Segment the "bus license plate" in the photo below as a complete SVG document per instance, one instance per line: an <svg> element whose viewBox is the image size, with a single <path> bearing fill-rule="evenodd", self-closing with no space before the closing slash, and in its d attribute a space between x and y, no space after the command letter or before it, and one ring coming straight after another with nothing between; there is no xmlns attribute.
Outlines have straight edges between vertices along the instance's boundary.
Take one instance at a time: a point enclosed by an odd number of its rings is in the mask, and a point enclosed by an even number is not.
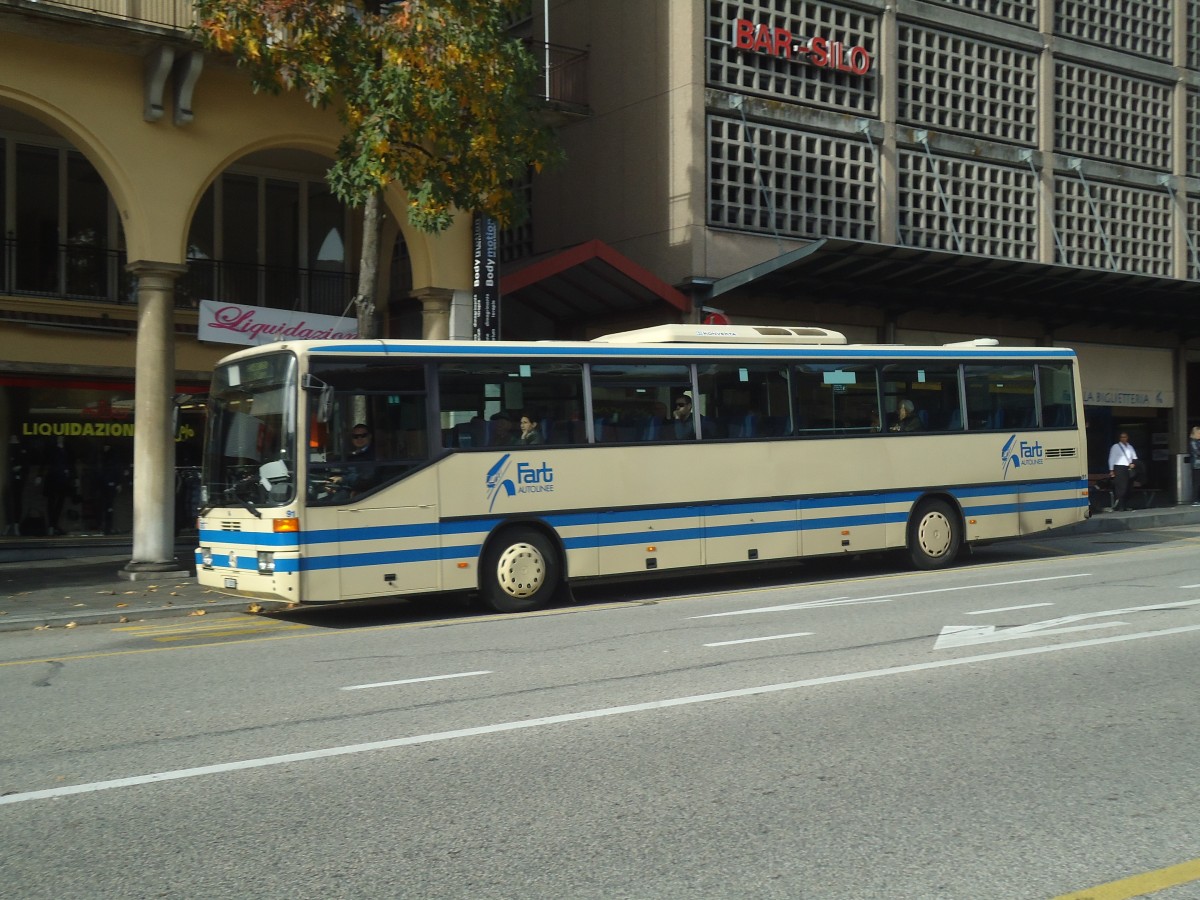
<svg viewBox="0 0 1200 900"><path fill-rule="evenodd" d="M224 577L224 587L227 588L233 589L237 587L237 579L233 577Z"/></svg>

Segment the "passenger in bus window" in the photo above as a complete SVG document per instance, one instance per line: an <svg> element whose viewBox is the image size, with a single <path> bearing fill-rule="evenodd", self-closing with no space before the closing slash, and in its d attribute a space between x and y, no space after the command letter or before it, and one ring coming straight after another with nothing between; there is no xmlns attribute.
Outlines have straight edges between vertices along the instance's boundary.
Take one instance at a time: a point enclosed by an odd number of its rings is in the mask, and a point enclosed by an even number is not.
<svg viewBox="0 0 1200 900"><path fill-rule="evenodd" d="M489 423L490 427L489 431L490 435L489 446L510 446L517 442L512 419L506 412L501 411L494 414L490 417Z"/></svg>
<svg viewBox="0 0 1200 900"><path fill-rule="evenodd" d="M889 429L894 432L911 432L921 430L922 424L920 419L911 400L905 399L899 402L897 409L897 422Z"/></svg>
<svg viewBox="0 0 1200 900"><path fill-rule="evenodd" d="M675 398L673 410L675 437L680 440L689 440L695 438L695 428L692 397L686 393L682 393ZM702 415L700 419L700 438L713 437L713 430L707 418Z"/></svg>
<svg viewBox="0 0 1200 900"><path fill-rule="evenodd" d="M540 444L544 441L537 422L532 418L530 414L523 414L519 420L520 434L519 443L522 445L531 445Z"/></svg>

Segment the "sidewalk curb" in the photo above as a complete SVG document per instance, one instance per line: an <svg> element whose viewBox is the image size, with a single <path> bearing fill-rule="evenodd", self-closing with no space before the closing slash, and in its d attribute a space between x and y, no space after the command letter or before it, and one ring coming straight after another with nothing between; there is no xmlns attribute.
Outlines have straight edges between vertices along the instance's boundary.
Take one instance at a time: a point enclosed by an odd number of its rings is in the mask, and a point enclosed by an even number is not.
<svg viewBox="0 0 1200 900"><path fill-rule="evenodd" d="M77 613L50 613L0 617L0 633L6 632L34 630L40 627L63 628L72 623L78 626L101 624L134 624L140 620L176 617L186 617L194 615L198 612L247 612L250 605L258 601L242 598L230 598L226 600L195 602L185 602L169 605L97 611L81 610ZM269 611L272 607L264 604L264 611Z"/></svg>

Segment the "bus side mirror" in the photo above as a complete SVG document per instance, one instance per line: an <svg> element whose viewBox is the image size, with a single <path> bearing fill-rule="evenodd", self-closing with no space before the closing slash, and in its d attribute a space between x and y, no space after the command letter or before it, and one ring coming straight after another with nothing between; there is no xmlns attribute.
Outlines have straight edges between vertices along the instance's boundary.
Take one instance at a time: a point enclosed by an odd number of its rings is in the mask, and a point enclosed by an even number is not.
<svg viewBox="0 0 1200 900"><path fill-rule="evenodd" d="M319 390L316 412L316 418L319 423L326 423L331 419L334 399L334 389L332 385L324 382L309 373L304 376L302 383L303 390Z"/></svg>
<svg viewBox="0 0 1200 900"><path fill-rule="evenodd" d="M317 406L317 418L320 423L327 423L330 419L332 415L334 396L334 390L332 385L326 384L321 388Z"/></svg>

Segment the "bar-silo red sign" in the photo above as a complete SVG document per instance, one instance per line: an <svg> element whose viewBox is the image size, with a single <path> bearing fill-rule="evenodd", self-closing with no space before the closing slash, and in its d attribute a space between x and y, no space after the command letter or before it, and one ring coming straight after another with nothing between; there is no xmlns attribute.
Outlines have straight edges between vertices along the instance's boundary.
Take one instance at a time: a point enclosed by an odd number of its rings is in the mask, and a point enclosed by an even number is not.
<svg viewBox="0 0 1200 900"><path fill-rule="evenodd" d="M768 55L773 57L806 62L817 67L863 76L870 72L873 61L868 51L860 46L849 45L820 36L809 38L797 36L787 29L775 27L739 18L734 21L733 34L733 44L736 49Z"/></svg>

